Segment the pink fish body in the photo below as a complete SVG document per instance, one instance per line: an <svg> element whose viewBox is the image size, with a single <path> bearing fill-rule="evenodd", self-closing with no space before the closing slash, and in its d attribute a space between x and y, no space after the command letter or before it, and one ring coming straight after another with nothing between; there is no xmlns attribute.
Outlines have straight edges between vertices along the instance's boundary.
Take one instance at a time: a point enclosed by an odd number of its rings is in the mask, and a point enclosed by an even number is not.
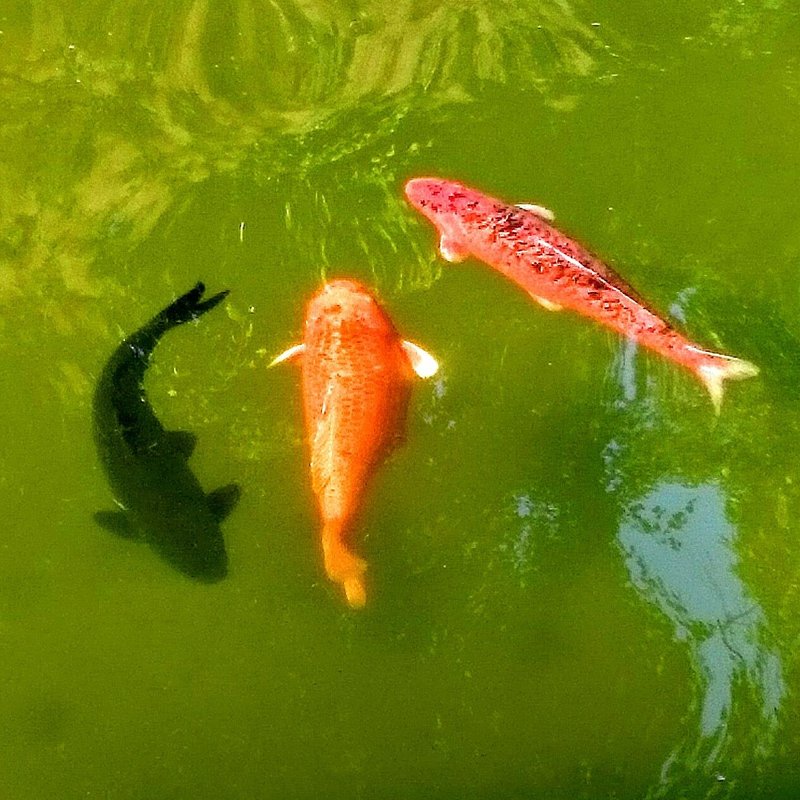
<svg viewBox="0 0 800 800"><path fill-rule="evenodd" d="M745 379L758 374L758 367L744 360L706 350L693 343L647 307L632 288L597 257L552 226L552 214L542 207L510 205L456 182L432 178L419 178L408 181L404 189L408 200L435 225L440 235L440 253L448 261L459 261L472 256L492 266L526 291L539 303L550 310L568 308L596 320L691 371L706 386L717 412L721 406L724 379Z"/></svg>

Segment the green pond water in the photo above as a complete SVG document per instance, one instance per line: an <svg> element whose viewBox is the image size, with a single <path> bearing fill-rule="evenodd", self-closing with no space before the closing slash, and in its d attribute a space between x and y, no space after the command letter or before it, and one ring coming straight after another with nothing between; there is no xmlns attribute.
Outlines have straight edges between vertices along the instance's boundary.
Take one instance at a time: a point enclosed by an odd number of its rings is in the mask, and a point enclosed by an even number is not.
<svg viewBox="0 0 800 800"><path fill-rule="evenodd" d="M5 0L0 6L0 628L0 796L1 800L363 798L656 799L800 797L800 458L800 194L800 8L789 0L680 0L669 4L524 1L332 0ZM437 355L440 374L414 386L404 444L377 470L355 532L356 549L369 561L367 608L354 613L323 573L295 367L267 370L269 359L300 338L305 303L325 278L347 275L373 287L401 332ZM574 314L546 312L483 264L442 262L431 226L403 201L403 182L423 174L457 179L513 202L537 202L555 211L558 225L607 259L640 293L698 342L757 362L761 376L729 387L720 417L692 376ZM198 437L189 465L206 491L236 482L242 499L222 526L229 563L228 577L210 585L183 576L146 544L112 535L93 516L116 505L93 438L92 397L104 365L122 339L202 278L211 293L231 289L224 305L163 337L146 376L148 399L164 427Z"/></svg>

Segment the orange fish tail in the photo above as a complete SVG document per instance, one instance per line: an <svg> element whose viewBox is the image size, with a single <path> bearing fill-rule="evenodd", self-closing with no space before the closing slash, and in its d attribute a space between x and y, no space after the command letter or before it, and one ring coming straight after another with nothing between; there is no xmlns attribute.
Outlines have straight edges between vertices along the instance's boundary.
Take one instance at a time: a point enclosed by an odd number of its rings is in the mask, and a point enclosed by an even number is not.
<svg viewBox="0 0 800 800"><path fill-rule="evenodd" d="M344 543L344 520L327 520L323 525L322 536L322 542L325 568L328 576L332 581L339 583L343 586L349 605L354 608L363 608L366 602L366 594L363 576L367 567L366 562L351 552Z"/></svg>

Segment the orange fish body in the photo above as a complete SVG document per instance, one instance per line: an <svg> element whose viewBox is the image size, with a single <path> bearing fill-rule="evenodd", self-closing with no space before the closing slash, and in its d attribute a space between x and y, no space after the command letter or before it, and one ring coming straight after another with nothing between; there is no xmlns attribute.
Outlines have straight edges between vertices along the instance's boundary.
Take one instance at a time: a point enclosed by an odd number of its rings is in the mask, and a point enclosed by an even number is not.
<svg viewBox="0 0 800 800"><path fill-rule="evenodd" d="M362 607L367 599L363 578L367 564L349 549L347 540L372 471L402 433L410 382L416 372L425 377L436 371L435 361L418 347L402 340L388 316L370 293L355 281L338 280L327 283L310 301L306 316L303 343L280 355L273 363L295 356L302 358L302 388L305 422L310 450L311 481L322 522L322 545L326 572L332 580L342 585L351 606Z"/></svg>

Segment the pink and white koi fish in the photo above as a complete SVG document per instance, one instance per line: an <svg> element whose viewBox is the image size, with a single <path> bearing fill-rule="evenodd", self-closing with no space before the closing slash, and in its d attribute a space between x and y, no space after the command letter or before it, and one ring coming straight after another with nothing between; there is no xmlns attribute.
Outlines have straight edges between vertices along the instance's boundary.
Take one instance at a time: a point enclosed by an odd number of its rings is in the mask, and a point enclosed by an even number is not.
<svg viewBox="0 0 800 800"><path fill-rule="evenodd" d="M597 257L552 226L553 214L543 207L510 205L456 182L433 178L417 178L406 182L405 193L410 203L434 224L440 235L440 253L448 261L456 262L472 256L493 267L522 288L535 300L549 310L568 308L596 320L691 371L707 388L717 414L721 406L724 380L742 380L759 374L758 367L745 360L705 350L689 340L647 307L635 291Z"/></svg>

